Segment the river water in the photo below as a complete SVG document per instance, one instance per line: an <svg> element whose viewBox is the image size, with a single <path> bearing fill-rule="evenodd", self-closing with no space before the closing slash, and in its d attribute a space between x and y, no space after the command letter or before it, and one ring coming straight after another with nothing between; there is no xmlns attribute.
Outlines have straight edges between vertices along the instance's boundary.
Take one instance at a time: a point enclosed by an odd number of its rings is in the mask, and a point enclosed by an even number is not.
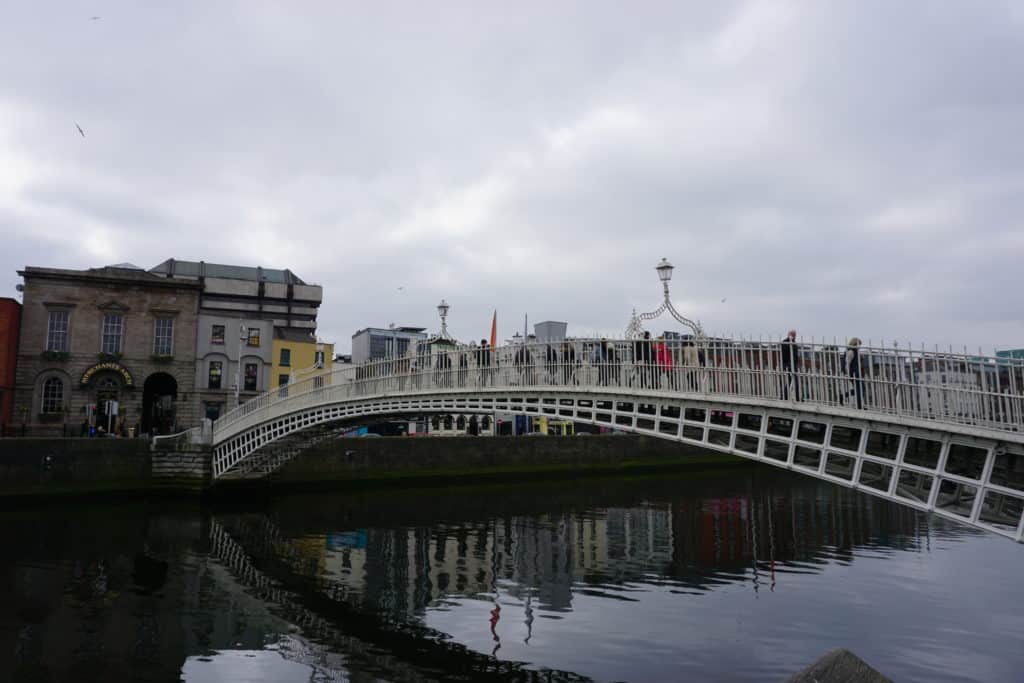
<svg viewBox="0 0 1024 683"><path fill-rule="evenodd" d="M832 648L846 646L895 681L1021 681L1024 668L1024 546L791 473L753 467L653 477L291 495L273 500L207 507L161 501L28 507L0 512L0 681L152 681L288 683L303 681L541 680L564 681L781 681Z"/></svg>

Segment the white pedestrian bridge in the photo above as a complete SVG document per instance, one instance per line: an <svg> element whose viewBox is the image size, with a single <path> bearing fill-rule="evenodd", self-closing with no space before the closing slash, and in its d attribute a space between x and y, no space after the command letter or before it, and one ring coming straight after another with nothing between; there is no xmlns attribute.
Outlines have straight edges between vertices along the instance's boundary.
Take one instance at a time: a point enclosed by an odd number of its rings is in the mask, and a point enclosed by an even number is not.
<svg viewBox="0 0 1024 683"><path fill-rule="evenodd" d="M452 344L446 337L414 348L404 357L309 373L300 379L247 402L217 420L213 429L213 477L268 474L315 440L334 436L339 426L390 416L454 415L491 417L496 413L548 416L694 445L791 470L974 525L1022 542L1024 535L1024 360L897 347L858 347L856 361L847 365L847 346L798 342L797 354L778 342L698 337L665 341L580 339L482 349Z"/></svg>

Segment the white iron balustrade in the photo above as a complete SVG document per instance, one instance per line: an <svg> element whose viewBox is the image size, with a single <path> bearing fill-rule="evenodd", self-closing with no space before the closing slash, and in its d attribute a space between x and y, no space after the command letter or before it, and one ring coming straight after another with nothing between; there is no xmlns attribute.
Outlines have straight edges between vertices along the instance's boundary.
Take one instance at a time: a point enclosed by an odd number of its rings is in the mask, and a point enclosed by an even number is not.
<svg viewBox="0 0 1024 683"><path fill-rule="evenodd" d="M861 376L851 376L845 365L846 346L801 342L795 369L783 368L780 343L707 338L701 333L690 340L577 340L486 348L462 346L323 371L252 399L219 419L214 425L214 476L220 477L291 434L324 424L373 416L499 412L552 416L690 443L795 470L974 524L1022 540L1024 501L1024 363L1020 360L890 347L858 348ZM651 344L665 343L666 353L659 352ZM283 457L269 458L279 467Z"/></svg>

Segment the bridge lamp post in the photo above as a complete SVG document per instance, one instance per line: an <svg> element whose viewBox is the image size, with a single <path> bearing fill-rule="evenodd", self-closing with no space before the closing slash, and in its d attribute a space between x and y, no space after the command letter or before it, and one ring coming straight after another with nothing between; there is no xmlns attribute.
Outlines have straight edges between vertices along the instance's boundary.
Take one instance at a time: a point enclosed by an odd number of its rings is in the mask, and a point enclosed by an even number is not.
<svg viewBox="0 0 1024 683"><path fill-rule="evenodd" d="M240 394L242 378L242 358L243 344L248 341L247 329L244 320L241 320L239 330L239 338L235 388L234 394L236 408L240 405Z"/></svg>
<svg viewBox="0 0 1024 683"><path fill-rule="evenodd" d="M446 320L450 307L443 298L437 308L437 310L441 320L441 328L439 336L440 338L448 340L450 339L446 325Z"/></svg>
<svg viewBox="0 0 1024 683"><path fill-rule="evenodd" d="M666 258L662 258L658 265L655 268L659 278L663 285L665 300L669 301L669 281L671 280L674 267Z"/></svg>
<svg viewBox="0 0 1024 683"><path fill-rule="evenodd" d="M638 314L634 308L625 334L626 338L635 339L643 336L643 322L657 318L666 311L678 322L691 330L696 339L704 339L704 331L699 321L693 321L680 314L674 307L671 301L669 285L674 267L665 257L654 267L663 286L663 303L654 311Z"/></svg>

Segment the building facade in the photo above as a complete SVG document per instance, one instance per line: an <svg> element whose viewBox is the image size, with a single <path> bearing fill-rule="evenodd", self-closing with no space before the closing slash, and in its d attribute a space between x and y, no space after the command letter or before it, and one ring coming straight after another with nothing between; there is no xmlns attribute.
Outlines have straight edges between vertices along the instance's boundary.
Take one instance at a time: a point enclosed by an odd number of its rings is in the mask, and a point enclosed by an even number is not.
<svg viewBox="0 0 1024 683"><path fill-rule="evenodd" d="M184 279L198 283L201 289L198 312L194 376L202 416L215 419L238 404L274 387L273 366L273 342L276 330L288 335L315 339L318 309L322 300L322 287L305 282L288 269L282 270L169 259L149 270L152 275L173 279Z"/></svg>
<svg viewBox="0 0 1024 683"><path fill-rule="evenodd" d="M288 330L277 328L272 343L272 363L271 378L272 388L284 386L293 381L300 381L311 374L314 370L323 369L331 370L333 363L333 344L317 341L313 336L292 330Z"/></svg>
<svg viewBox="0 0 1024 683"><path fill-rule="evenodd" d="M352 362L357 364L372 360L387 358L403 357L407 354L410 343L418 343L427 339L426 328L402 326L391 328L376 328L370 327L357 331L352 337Z"/></svg>
<svg viewBox="0 0 1024 683"><path fill-rule="evenodd" d="M16 381L17 353L18 348L22 306L18 301L8 298L0 298L0 436L6 435L11 428L14 411L14 396Z"/></svg>
<svg viewBox="0 0 1024 683"><path fill-rule="evenodd" d="M32 435L80 434L87 427L102 431L153 433L168 433L196 424L198 403L194 390L195 340L201 285L194 281L156 276L128 263L100 268L74 270L28 267L18 273L24 278L24 298L17 361L14 425L24 425Z"/></svg>

